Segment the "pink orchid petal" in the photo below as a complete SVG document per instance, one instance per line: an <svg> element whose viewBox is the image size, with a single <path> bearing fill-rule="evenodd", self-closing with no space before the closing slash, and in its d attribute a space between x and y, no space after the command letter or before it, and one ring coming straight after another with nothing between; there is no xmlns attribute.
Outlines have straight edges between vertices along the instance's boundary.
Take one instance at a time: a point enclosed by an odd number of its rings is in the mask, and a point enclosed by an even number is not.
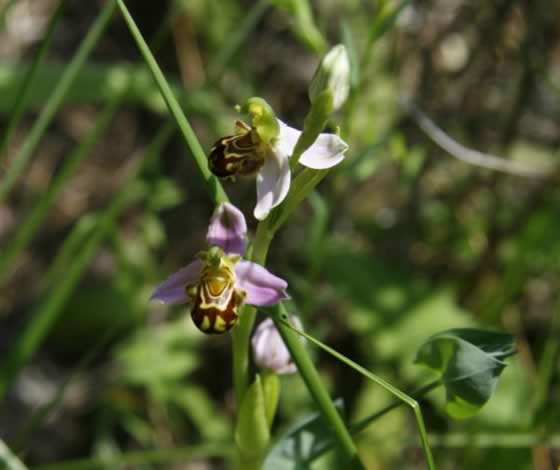
<svg viewBox="0 0 560 470"><path fill-rule="evenodd" d="M241 255L245 255L247 226L243 213L230 203L227 202L220 205L213 214L207 233L207 240L208 244L222 247L226 253L235 253Z"/></svg>
<svg viewBox="0 0 560 470"><path fill-rule="evenodd" d="M256 219L263 220L267 217L271 209L279 205L285 198L288 192L291 181L291 176L289 164L288 155L277 153L270 153L265 160L264 164L257 176L256 185L257 183L257 204L254 210L254 215Z"/></svg>
<svg viewBox="0 0 560 470"><path fill-rule="evenodd" d="M246 303L257 306L265 306L272 305L280 301L289 297L284 290L287 288L287 282L271 273L263 267L255 263L248 261L241 261L236 264L234 269L236 277L236 286L242 288L247 292Z"/></svg>
<svg viewBox="0 0 560 470"><path fill-rule="evenodd" d="M289 352L273 322L269 317L259 324L255 331L251 340L254 360L258 368L271 370L278 374L289 374L297 372L297 367L293 362ZM303 329L301 323L297 317L290 316L291 322L299 329Z"/></svg>
<svg viewBox="0 0 560 470"><path fill-rule="evenodd" d="M202 266L202 260L195 260L172 275L165 281L155 288L149 300L158 300L165 304L179 304L188 302L189 299L186 293L186 286L196 284L198 283Z"/></svg>
<svg viewBox="0 0 560 470"><path fill-rule="evenodd" d="M304 152L300 158L299 163L309 168L316 169L326 169L334 166L341 162L344 158L344 153L348 150L348 145L341 138L334 134L321 133L314 143Z"/></svg>

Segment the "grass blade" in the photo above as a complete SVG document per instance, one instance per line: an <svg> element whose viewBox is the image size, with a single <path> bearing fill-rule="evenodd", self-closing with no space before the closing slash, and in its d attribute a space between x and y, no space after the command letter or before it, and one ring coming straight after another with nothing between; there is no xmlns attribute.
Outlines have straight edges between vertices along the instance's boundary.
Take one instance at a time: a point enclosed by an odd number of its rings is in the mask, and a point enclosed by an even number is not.
<svg viewBox="0 0 560 470"><path fill-rule="evenodd" d="M21 117L25 111L32 85L37 77L39 69L51 45L54 31L62 14L65 4L65 0L60 0L56 9L49 21L48 29L39 49L35 55L32 63L18 92L13 109L10 114L10 118L5 131L0 141L0 163L3 159L5 150L8 146L15 132Z"/></svg>
<svg viewBox="0 0 560 470"><path fill-rule="evenodd" d="M110 0L106 4L87 34L73 58L69 63L41 113L35 123L21 148L8 169L4 178L0 183L0 201L2 201L11 190L24 171L28 162L54 116L64 100L66 94L75 78L104 31L110 20L116 7L115 0Z"/></svg>
<svg viewBox="0 0 560 470"><path fill-rule="evenodd" d="M27 364L50 331L62 308L80 280L100 244L113 226L115 220L125 208L145 195L145 188L137 181L136 176L141 168L139 164L129 177L129 181L114 198L111 204L101 216L92 234L67 266L57 281L56 288L51 291L45 302L40 305L32 315L32 319L26 328L19 337L15 339L13 347L8 352L0 368L0 399L4 396L9 386L21 368ZM158 156L161 150L171 135L171 127L167 124L159 132L146 152L143 161L145 165L152 159Z"/></svg>
<svg viewBox="0 0 560 470"><path fill-rule="evenodd" d="M229 200L219 180L209 171L206 155L192 128L189 123L173 93L167 81L127 8L123 0L117 0L118 5L130 31L138 46L147 64L150 69L171 114L180 130L205 181L208 190L212 199L216 205Z"/></svg>
<svg viewBox="0 0 560 470"><path fill-rule="evenodd" d="M312 343L325 351L337 359L387 390L398 398L412 408L415 416L428 466L429 470L434 470L435 466L430 447L428 442L428 438L420 407L417 401L392 385L380 377L374 374L345 356L304 332L292 326L288 320L288 316L283 308L273 310L273 318L277 325L281 325L292 330ZM289 349L289 344L286 343Z"/></svg>
<svg viewBox="0 0 560 470"><path fill-rule="evenodd" d="M359 458L356 448L348 430L345 425L340 415L323 384L317 371L299 338L294 332L302 334L297 329L293 328L287 320L288 316L282 304L278 304L274 309L274 313L272 317L304 381L326 421L331 425L333 433L349 461L346 468L364 468Z"/></svg>
<svg viewBox="0 0 560 470"><path fill-rule="evenodd" d="M65 160L62 169L57 174L46 194L41 196L29 215L18 228L16 233L4 250L0 258L0 286L6 281L12 270L14 263L29 244L40 227L48 211L64 187L67 181L73 176L79 165L90 152L97 142L99 137L108 127L121 100L116 100L107 106L98 118L94 127L86 137Z"/></svg>
<svg viewBox="0 0 560 470"><path fill-rule="evenodd" d="M9 470L28 470L23 464L11 451L1 439L0 442L0 464L2 469Z"/></svg>

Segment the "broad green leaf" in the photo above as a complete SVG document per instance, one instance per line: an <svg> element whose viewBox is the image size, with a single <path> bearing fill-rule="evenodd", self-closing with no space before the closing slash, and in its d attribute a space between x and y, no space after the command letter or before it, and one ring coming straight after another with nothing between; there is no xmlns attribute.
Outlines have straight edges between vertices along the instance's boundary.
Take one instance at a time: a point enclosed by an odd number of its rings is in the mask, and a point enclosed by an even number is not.
<svg viewBox="0 0 560 470"><path fill-rule="evenodd" d="M319 413L314 413L303 418L287 430L273 446L269 452L264 462L263 467L269 470L302 470L311 468L311 464L318 455L322 454L324 450L333 444L334 440L333 435L328 425ZM343 401L339 399L335 401L336 408L343 411Z"/></svg>
<svg viewBox="0 0 560 470"><path fill-rule="evenodd" d="M502 360L515 352L513 337L509 334L471 329L453 329L434 335L420 347L415 362L426 366L433 370L440 375L447 392L447 402L446 409L449 415L456 418L465 418L474 414L489 400L495 389L498 378L506 365Z"/></svg>

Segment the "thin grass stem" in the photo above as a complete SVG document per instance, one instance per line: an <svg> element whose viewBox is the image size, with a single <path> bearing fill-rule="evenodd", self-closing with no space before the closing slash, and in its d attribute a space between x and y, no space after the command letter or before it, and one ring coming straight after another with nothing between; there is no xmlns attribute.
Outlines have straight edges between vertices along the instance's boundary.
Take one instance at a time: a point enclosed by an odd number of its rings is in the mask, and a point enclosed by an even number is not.
<svg viewBox="0 0 560 470"><path fill-rule="evenodd" d="M325 419L330 425L340 447L348 461L348 466L344 468L364 468L360 460L355 446L351 436L327 391L303 344L298 336L299 330L293 328L287 320L288 316L283 304L279 304L272 309L272 318L290 353L309 391L316 403Z"/></svg>
<svg viewBox="0 0 560 470"><path fill-rule="evenodd" d="M41 65L49 50L52 40L54 31L63 13L66 0L60 0L49 21L47 31L39 49L34 56L33 61L17 93L14 104L8 123L0 141L0 163L5 157L5 151L12 139L22 116L26 110L31 88L37 77Z"/></svg>
<svg viewBox="0 0 560 470"><path fill-rule="evenodd" d="M234 448L231 443L213 443L203 445L180 448L133 451L106 458L99 458L81 459L46 465L36 467L36 470L92 470L114 468L144 466L150 464L162 464L174 462L185 462L191 459L196 459L216 457L228 457L232 455Z"/></svg>
<svg viewBox="0 0 560 470"><path fill-rule="evenodd" d="M216 205L229 200L219 180L209 171L206 155L200 143L172 91L166 79L127 8L123 0L117 0L118 5L128 27L156 82L172 116L180 130L205 181L208 190L212 199Z"/></svg>
<svg viewBox="0 0 560 470"><path fill-rule="evenodd" d="M280 309L275 309L273 312L273 318L277 324L280 324L292 330L306 339L313 344L322 349L337 359L387 390L398 398L412 408L420 434L422 446L426 457L428 468L434 470L435 466L428 440L427 434L420 407L416 400L398 389L380 377L374 374L345 356L318 340L306 333L292 326L288 319L288 315Z"/></svg>
<svg viewBox="0 0 560 470"><path fill-rule="evenodd" d="M40 227L52 205L56 200L68 181L74 174L80 164L87 156L96 144L99 138L108 127L121 100L117 99L110 103L100 115L91 131L80 143L65 160L63 165L46 193L40 197L31 212L19 226L14 236L8 244L0 257L0 285L5 283L12 271L13 265L34 237Z"/></svg>
<svg viewBox="0 0 560 470"><path fill-rule="evenodd" d="M117 217L128 207L133 203L146 196L146 189L136 178L141 168L159 155L163 147L171 135L171 128L168 123L158 133L145 153L142 161L138 163L129 176L128 181L113 199L110 205L98 219L98 223L84 245L80 246L78 251L59 278L53 278L58 281L47 297L31 315L31 320L18 338L14 341L13 346L8 352L0 368L0 399L4 397L7 390L21 368L27 364L50 331L68 299L73 292L100 245L112 227Z"/></svg>
<svg viewBox="0 0 560 470"><path fill-rule="evenodd" d="M85 37L76 53L64 71L61 77L21 148L8 168L5 176L0 183L0 202L4 199L16 183L18 179L23 173L32 155L57 111L62 104L70 87L109 23L116 6L116 0L110 0L106 4Z"/></svg>

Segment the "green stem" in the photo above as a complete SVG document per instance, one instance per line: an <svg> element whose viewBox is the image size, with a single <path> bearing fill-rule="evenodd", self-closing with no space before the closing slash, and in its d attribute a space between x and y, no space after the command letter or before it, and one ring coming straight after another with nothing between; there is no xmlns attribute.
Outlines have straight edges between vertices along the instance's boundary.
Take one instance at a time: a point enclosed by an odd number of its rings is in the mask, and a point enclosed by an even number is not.
<svg viewBox="0 0 560 470"><path fill-rule="evenodd" d="M0 202L9 193L25 169L28 162L55 114L63 102L66 95L78 73L101 36L109 22L116 7L116 0L112 0L107 2L75 54L70 63L66 68L57 85L53 91L43 110L39 116L20 150L13 160L5 176L0 184Z"/></svg>
<svg viewBox="0 0 560 470"><path fill-rule="evenodd" d="M212 199L216 205L229 200L219 180L209 171L206 155L191 126L183 112L168 83L136 24L129 12L123 0L116 0L129 29L152 74L169 110L190 150L195 161L205 181L208 190Z"/></svg>
<svg viewBox="0 0 560 470"><path fill-rule="evenodd" d="M287 196L282 205L272 211L267 220L270 233L275 233L286 221L292 213L307 196L324 178L329 173L330 169L320 170L315 170L307 168L303 168L297 175L294 180Z"/></svg>
<svg viewBox="0 0 560 470"><path fill-rule="evenodd" d="M14 107L10 114L10 118L5 131L0 141L0 163L6 155L4 153L11 140L19 123L21 117L25 111L32 85L36 77L40 66L43 62L52 42L53 33L64 9L65 4L65 0L60 0L55 11L51 16L46 34L41 44L40 48L34 56L32 64L27 72L15 99Z"/></svg>
<svg viewBox="0 0 560 470"><path fill-rule="evenodd" d="M435 466L428 441L428 438L421 411L418 402L413 398L398 389L380 377L374 374L332 348L304 332L292 326L288 319L288 315L278 309L275 309L273 315L276 324L289 329L294 333L296 333L307 339L308 341L322 349L342 362L387 390L409 406L411 407L414 412L428 466L430 470L434 470Z"/></svg>
<svg viewBox="0 0 560 470"><path fill-rule="evenodd" d="M0 439L0 464L2 469L9 470L27 470L27 468L18 458L4 442Z"/></svg>
<svg viewBox="0 0 560 470"><path fill-rule="evenodd" d="M296 331L287 320L288 316L283 304L279 304L273 308L273 313L272 318L286 345L308 389L324 417L331 427L343 452L349 463L346 468L364 468L360 460L355 446L349 432L322 382L320 377Z"/></svg>
<svg viewBox="0 0 560 470"><path fill-rule="evenodd" d="M243 399L249 383L249 349L250 335L254 325L256 317L256 308L245 304L241 312L238 324L232 331L233 353L233 374L234 388L238 405ZM251 261L264 266L266 259L269 247L273 234L268 230L268 226L266 220L258 224L252 251Z"/></svg>
<svg viewBox="0 0 560 470"><path fill-rule="evenodd" d="M354 436L364 430L370 424L391 411L405 404L406 403L400 400L396 400L388 405L366 417L357 422L350 425L349 428L350 433ZM418 389L410 395L415 399L418 400L428 393L442 384L442 382L438 380L430 383ZM334 442L325 442L323 446L318 446L314 452L309 457L307 462L311 462L319 457L332 448Z"/></svg>

